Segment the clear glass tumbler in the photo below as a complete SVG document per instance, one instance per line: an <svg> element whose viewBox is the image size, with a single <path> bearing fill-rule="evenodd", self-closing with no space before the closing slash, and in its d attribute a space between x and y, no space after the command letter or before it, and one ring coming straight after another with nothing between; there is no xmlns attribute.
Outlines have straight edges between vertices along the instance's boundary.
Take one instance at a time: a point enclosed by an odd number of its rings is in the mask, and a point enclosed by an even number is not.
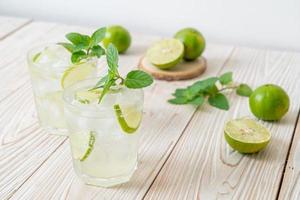
<svg viewBox="0 0 300 200"><path fill-rule="evenodd" d="M144 96L142 89L129 89L125 87L114 87L106 94L99 105L98 100L102 90L92 91L88 90L94 86L99 79L89 79L75 84L64 91L65 111L65 116L69 131L69 138L70 142L74 168L77 175L87 184L105 187L108 187L129 181L137 166L139 131L142 115Z"/></svg>
<svg viewBox="0 0 300 200"><path fill-rule="evenodd" d="M71 63L70 58L71 54L62 46L54 44L50 44L35 48L29 51L27 55L28 68L29 68L36 107L40 125L49 133L65 135L67 132L63 109L63 99L62 97L63 87L68 84L75 81L97 76L97 59L91 59L75 65Z"/></svg>

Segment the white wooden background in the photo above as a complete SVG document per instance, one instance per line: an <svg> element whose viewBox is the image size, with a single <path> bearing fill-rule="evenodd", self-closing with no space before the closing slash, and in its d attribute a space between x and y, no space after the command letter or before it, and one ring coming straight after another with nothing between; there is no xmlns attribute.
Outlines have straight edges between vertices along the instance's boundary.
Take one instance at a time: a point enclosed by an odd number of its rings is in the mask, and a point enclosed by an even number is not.
<svg viewBox="0 0 300 200"><path fill-rule="evenodd" d="M191 106L179 106L171 105L166 102L175 88L182 87L197 80L173 82L156 81L153 86L145 90L145 114L142 126L143 130L139 154L139 167L130 182L119 186L107 189L84 185L75 175L72 169L71 158L67 138L47 134L39 128L25 59L26 52L35 44L60 41L68 31L78 31L90 33L93 29L5 17L0 17L0 164L0 199L139 199L260 199L300 199L300 125L296 128L299 115L300 101L300 54L291 52L279 52L268 50L244 48L209 44L204 55L208 61L208 70L199 79L220 74L232 70L237 81L246 82L255 87L265 83L275 83L285 88L291 99L291 108L286 117L278 123L263 123L272 131L272 140L265 150L253 155L242 155L229 148L223 138L223 125L227 120L241 116L250 115L247 99L233 94L228 94L231 104L230 111L222 111L206 106L197 109ZM136 66L139 58L151 43L160 37L134 34L133 44L128 53L120 58L120 67L122 73Z"/></svg>

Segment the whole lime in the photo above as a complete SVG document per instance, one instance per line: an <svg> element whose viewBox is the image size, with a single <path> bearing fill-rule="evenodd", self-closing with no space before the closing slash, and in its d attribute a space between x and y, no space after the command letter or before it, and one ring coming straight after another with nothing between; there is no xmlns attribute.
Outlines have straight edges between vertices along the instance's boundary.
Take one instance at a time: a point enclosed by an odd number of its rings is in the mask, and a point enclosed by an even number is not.
<svg viewBox="0 0 300 200"><path fill-rule="evenodd" d="M109 43L113 43L116 47L117 48L119 53L123 53L130 47L131 41L131 37L129 32L123 27L118 25L114 25L107 28L106 34L104 39L102 41L103 45L107 48L109 44Z"/></svg>
<svg viewBox="0 0 300 200"><path fill-rule="evenodd" d="M188 61L191 61L197 59L203 52L205 48L205 39L203 36L197 29L193 28L184 28L177 32L174 37L182 41L184 45L184 59Z"/></svg>
<svg viewBox="0 0 300 200"><path fill-rule="evenodd" d="M289 108L289 97L285 91L279 86L272 84L266 84L257 88L251 95L249 99L249 103L251 111L257 118L268 121L272 121L279 120L288 112Z"/></svg>

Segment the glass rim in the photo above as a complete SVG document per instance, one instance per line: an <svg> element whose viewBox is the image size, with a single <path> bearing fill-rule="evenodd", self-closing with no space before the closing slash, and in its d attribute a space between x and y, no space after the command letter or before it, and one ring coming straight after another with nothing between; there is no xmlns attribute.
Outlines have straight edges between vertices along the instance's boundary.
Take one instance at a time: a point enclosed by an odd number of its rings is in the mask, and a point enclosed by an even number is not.
<svg viewBox="0 0 300 200"><path fill-rule="evenodd" d="M97 62L98 58L96 56L94 57L89 58L85 60L83 61L85 62L75 63L75 64L71 62L67 65L61 65L57 67L56 66L56 70L48 66L49 67L40 67L46 64L39 64L32 61L32 59L33 53L39 49L41 49L51 45L55 45L60 46L56 43L42 43L37 45L36 45L31 48L27 51L27 56L26 54L28 65L33 66L34 70L38 70L36 71L41 72L47 73L48 72L62 73L67 69L72 66L77 65L94 62ZM70 60L71 58L71 53L70 55Z"/></svg>
<svg viewBox="0 0 300 200"><path fill-rule="evenodd" d="M76 90L79 90L86 87L85 86L84 84L90 85L92 89L92 87L104 76L97 76L99 77L90 78L79 81L69 86L63 90L63 98L64 104L69 106L77 111L82 110L82 109L86 110L90 113L95 114L100 114L112 110L112 108L108 106L97 109L96 110L94 106L91 106L87 104L80 105L76 105L71 102L74 98ZM133 89L131 90L141 91L142 93L141 97L143 102L144 95L142 87L138 89ZM90 82L94 82L94 84L86 84ZM125 86L121 86L121 88L125 88ZM87 116L85 117L89 117L91 116ZM100 117L96 117L94 118L98 118Z"/></svg>

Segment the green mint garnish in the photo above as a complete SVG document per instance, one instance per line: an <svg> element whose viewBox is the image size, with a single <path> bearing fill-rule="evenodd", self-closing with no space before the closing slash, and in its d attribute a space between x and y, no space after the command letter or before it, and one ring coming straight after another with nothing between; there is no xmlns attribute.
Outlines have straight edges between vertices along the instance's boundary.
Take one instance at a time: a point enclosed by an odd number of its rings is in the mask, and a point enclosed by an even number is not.
<svg viewBox="0 0 300 200"><path fill-rule="evenodd" d="M253 90L246 84L240 84L237 89L236 92L237 94L241 96L250 97L250 96L253 92Z"/></svg>
<svg viewBox="0 0 300 200"><path fill-rule="evenodd" d="M240 85L233 84L232 72L228 72L218 77L211 77L204 80L200 80L189 86L185 88L176 89L173 94L174 98L167 101L170 102L168 103L181 105L184 104L189 104L197 106L202 106L207 98L209 104L214 107L224 110L228 110L230 106L229 107L229 102L226 96L222 92L226 90L232 90L236 89L236 93L241 96L248 96L252 93L252 89L248 85L244 84L238 84Z"/></svg>
<svg viewBox="0 0 300 200"><path fill-rule="evenodd" d="M136 89L146 87L152 84L153 82L153 78L148 74L142 71L138 70L133 70L128 73L126 77L126 78L121 77L118 71L118 59L119 61L118 51L116 47L111 43L110 43L107 48L106 53L106 58L108 66L108 70L106 75L100 79L97 83L91 90L96 90L94 89L102 88L102 91L98 102L99 104L107 92L111 90L110 89L111 86L122 85L126 86L127 88Z"/></svg>
<svg viewBox="0 0 300 200"><path fill-rule="evenodd" d="M57 44L61 45L69 51L72 55L71 56L71 60L73 64L78 63L82 60L94 57L100 58L101 56L105 54L105 50L98 44L104 39L106 32L106 27L102 27L104 28L100 28L93 33L92 36L85 35L78 33L68 33L65 37L72 43L68 43L62 42Z"/></svg>

